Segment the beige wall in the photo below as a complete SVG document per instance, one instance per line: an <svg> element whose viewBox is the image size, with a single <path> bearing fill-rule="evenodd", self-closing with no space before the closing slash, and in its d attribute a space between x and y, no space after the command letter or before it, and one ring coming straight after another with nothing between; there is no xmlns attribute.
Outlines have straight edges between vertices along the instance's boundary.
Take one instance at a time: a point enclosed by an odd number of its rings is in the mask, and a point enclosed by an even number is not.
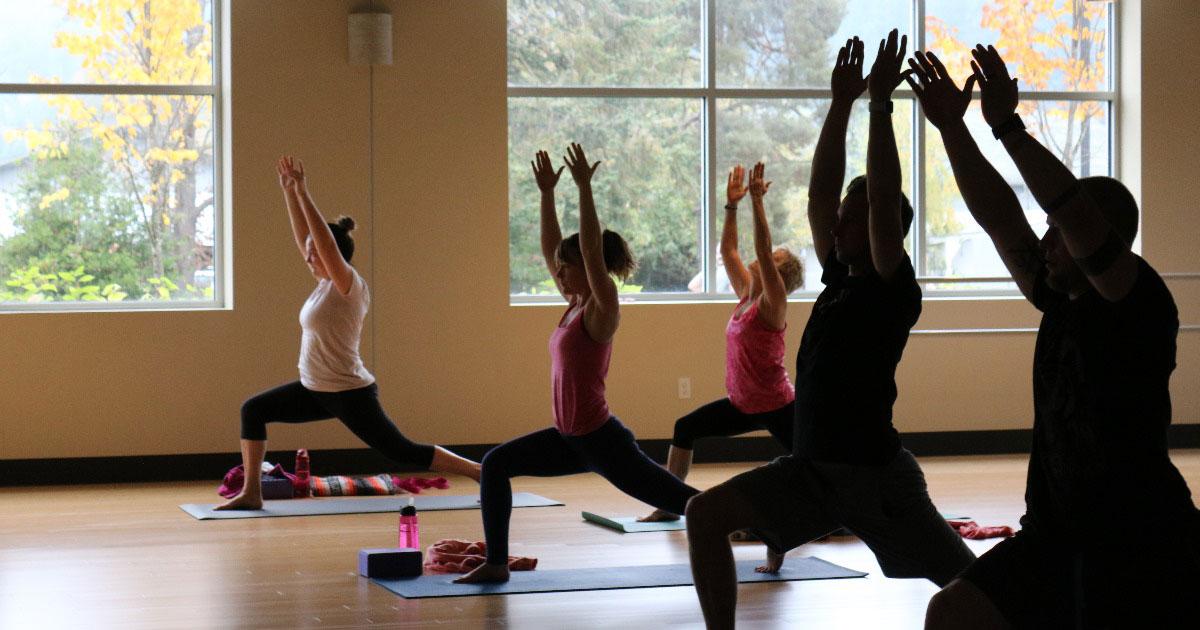
<svg viewBox="0 0 1200 630"><path fill-rule="evenodd" d="M406 433L416 439L450 444L495 442L550 424L546 340L560 307L509 307L507 293L505 34L503 0L394 1L396 65L375 68L375 160L370 161L370 69L346 65L346 13L357 3L347 0L232 0L233 120L232 220L236 309L229 311L177 313L13 314L0 317L4 377L0 381L0 459L234 451L239 407L245 396L294 377L298 338L297 312L312 283L294 250L271 165L276 155L291 151L305 158L317 203L330 215L345 212L360 219L358 265L374 291L373 318L362 351L378 375L385 405ZM1169 46L1200 29L1200 16L1178 3L1152 2L1143 14L1142 142L1145 256L1163 272L1200 271L1194 215L1198 195L1193 151L1200 143L1193 96L1200 93L1200 77L1173 61ZM723 327L729 304L631 305L625 311L608 382L613 409L643 438L668 438L674 417L722 393ZM1030 426L1030 367L1034 336L1028 334L914 335L900 369L897 425L904 431L1022 428ZM1036 325L1036 313L1020 301L927 301L920 329ZM1173 390L1177 422L1200 422L1200 334L1184 332ZM360 445L335 423L272 428L273 447L341 448ZM1193 280L1172 281L1185 323L1200 323L1200 295ZM811 304L795 303L790 310L789 346L793 352ZM678 400L675 380L684 375L693 378L693 399ZM372 218L367 193L373 173L377 198Z"/></svg>

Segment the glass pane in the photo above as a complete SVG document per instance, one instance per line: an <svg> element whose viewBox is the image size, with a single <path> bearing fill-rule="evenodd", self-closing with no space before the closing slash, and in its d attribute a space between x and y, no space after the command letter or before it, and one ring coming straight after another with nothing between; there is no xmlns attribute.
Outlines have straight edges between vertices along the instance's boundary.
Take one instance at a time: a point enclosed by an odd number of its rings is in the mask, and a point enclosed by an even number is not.
<svg viewBox="0 0 1200 630"><path fill-rule="evenodd" d="M902 34L908 34L912 45L910 2L872 0L747 0L739 2L716 2L717 39L716 48L717 82L720 87L743 88L828 88L830 72L839 47L856 34L867 43L865 64L868 68L873 61L877 42L893 28L899 28Z"/></svg>
<svg viewBox="0 0 1200 630"><path fill-rule="evenodd" d="M701 0L508 0L508 82L514 86L697 87L701 81Z"/></svg>
<svg viewBox="0 0 1200 630"><path fill-rule="evenodd" d="M978 43L995 45L1008 64L1011 76L1019 77L1022 91L1106 91L1111 89L1110 3L1084 0L1036 0L1032 2L1015 2L1011 0L926 0L926 39L928 48L938 54L956 77L964 77L969 71L969 49Z"/></svg>
<svg viewBox="0 0 1200 630"><path fill-rule="evenodd" d="M807 216L808 188L815 145L830 103L827 99L724 99L718 101L716 179L718 186L713 202L718 221L723 220L726 173L738 162L748 167L761 160L765 163L767 179L773 182L764 200L775 246L787 246L800 257L805 267L804 291L820 291L821 262L812 248L812 238ZM845 183L865 172L869 119L866 100L860 99L856 104L850 120L846 141L847 161ZM893 122L903 179L902 189L911 197L912 165L912 100L895 98ZM754 259L751 207L748 199L739 204L739 251L746 262ZM724 270L718 265L716 292L731 293ZM720 238L721 226L718 222L713 241Z"/></svg>
<svg viewBox="0 0 1200 630"><path fill-rule="evenodd" d="M538 149L548 150L553 160L560 165L569 141L582 143L590 159L603 161L594 178L593 191L601 224L620 233L627 241L640 267L621 290L625 292L683 292L700 268L701 210L701 101L697 99L509 98L510 286L511 294L556 293L555 287L542 259L539 236L539 195L529 164ZM578 230L578 194L570 175L565 170L557 186L557 204L564 237Z"/></svg>
<svg viewBox="0 0 1200 630"><path fill-rule="evenodd" d="M989 238L972 218L958 190L938 131L926 122L927 143L926 202L926 263L928 276L971 277L1009 277L1008 273ZM1079 177L1110 174L1110 120L1108 103L1095 101L1025 101L1019 110L1030 132L1053 151ZM966 114L966 120L983 153L1014 190L1034 231L1040 235L1046 230L1045 213L1036 203L1002 145L994 141L975 101Z"/></svg>
<svg viewBox="0 0 1200 630"><path fill-rule="evenodd" d="M0 105L0 302L212 300L213 294L215 242L212 98L184 96L2 95Z"/></svg>
<svg viewBox="0 0 1200 630"><path fill-rule="evenodd" d="M203 85L213 83L212 0L175 0L168 2L153 0L73 0L66 2L0 0L0 51L0 83L150 84Z"/></svg>

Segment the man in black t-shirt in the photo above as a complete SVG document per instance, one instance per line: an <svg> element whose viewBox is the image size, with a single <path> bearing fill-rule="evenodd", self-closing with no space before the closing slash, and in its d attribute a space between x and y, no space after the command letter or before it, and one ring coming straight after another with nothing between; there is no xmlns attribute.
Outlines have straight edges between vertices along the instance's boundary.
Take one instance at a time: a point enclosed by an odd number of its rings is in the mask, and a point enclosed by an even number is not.
<svg viewBox="0 0 1200 630"><path fill-rule="evenodd" d="M738 476L692 498L686 514L693 575L706 622L711 629L733 627L736 607L736 579L728 535L742 528L756 533L768 546L768 562L759 572L777 572L784 552L844 527L860 537L874 552L885 575L892 577L923 577L943 586L973 561L975 557L930 501L922 472L911 454L902 448L891 418L896 395L895 370L921 309L921 292L903 245L913 214L901 191L900 167L891 120L890 94L899 82L905 42L892 30L867 79L862 78L863 43L854 37L839 53L832 80L833 100L814 154L808 213L816 250L822 254L824 289L817 300L802 338L796 366L795 434L793 454ZM845 136L853 102L869 87L871 97L867 176L853 179L844 199L839 199L845 164Z"/></svg>
<svg viewBox="0 0 1200 630"><path fill-rule="evenodd" d="M1200 518L1185 482L1167 456L1166 433L1171 420L1169 377L1175 366L1178 314L1170 292L1153 268L1130 250L1139 223L1136 203L1121 183L1106 177L1075 178L1068 168L1028 133L1016 112L1017 86L994 47L974 49L974 73L960 91L935 55L916 53L912 85L930 122L940 130L957 182L970 212L991 238L1022 293L1043 313L1034 356L1034 427L1022 531L1000 543L930 601L926 628L1196 628L1200 620ZM1048 214L1048 232L1038 241L1010 187L982 155L962 120L975 82L981 84L983 116L1014 161L1033 196Z"/></svg>

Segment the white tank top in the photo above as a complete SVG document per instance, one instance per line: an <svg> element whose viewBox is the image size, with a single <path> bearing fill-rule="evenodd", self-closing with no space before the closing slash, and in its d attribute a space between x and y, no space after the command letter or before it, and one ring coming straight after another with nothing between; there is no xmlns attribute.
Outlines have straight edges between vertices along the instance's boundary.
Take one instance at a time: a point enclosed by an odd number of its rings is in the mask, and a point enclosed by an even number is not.
<svg viewBox="0 0 1200 630"><path fill-rule="evenodd" d="M302 329L302 339L298 366L301 384L310 390L326 392L344 391L365 387L375 382L375 378L365 367L359 354L362 326L369 307L370 297L368 287L357 271L353 270L354 276L349 294L342 295L332 280L322 279L303 305L299 318Z"/></svg>

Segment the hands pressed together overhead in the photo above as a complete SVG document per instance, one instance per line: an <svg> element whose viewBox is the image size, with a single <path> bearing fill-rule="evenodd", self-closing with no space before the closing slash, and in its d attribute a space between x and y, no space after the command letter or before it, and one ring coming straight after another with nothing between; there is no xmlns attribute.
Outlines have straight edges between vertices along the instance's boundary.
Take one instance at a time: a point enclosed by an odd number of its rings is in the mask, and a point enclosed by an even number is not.
<svg viewBox="0 0 1200 630"><path fill-rule="evenodd" d="M282 156L277 161L277 171L281 188L287 190L297 186L303 186L305 183L305 171L302 161L296 159L291 156Z"/></svg>
<svg viewBox="0 0 1200 630"><path fill-rule="evenodd" d="M927 118L939 129L962 118L971 100L974 84L980 85L982 113L986 123L993 128L1006 122L1014 115L1018 102L1017 78L1010 78L1006 65L994 46L977 45L971 52L973 59L971 63L972 72L960 90L939 58L932 52L917 51L908 62L911 69L911 76L905 77L919 100Z"/></svg>

